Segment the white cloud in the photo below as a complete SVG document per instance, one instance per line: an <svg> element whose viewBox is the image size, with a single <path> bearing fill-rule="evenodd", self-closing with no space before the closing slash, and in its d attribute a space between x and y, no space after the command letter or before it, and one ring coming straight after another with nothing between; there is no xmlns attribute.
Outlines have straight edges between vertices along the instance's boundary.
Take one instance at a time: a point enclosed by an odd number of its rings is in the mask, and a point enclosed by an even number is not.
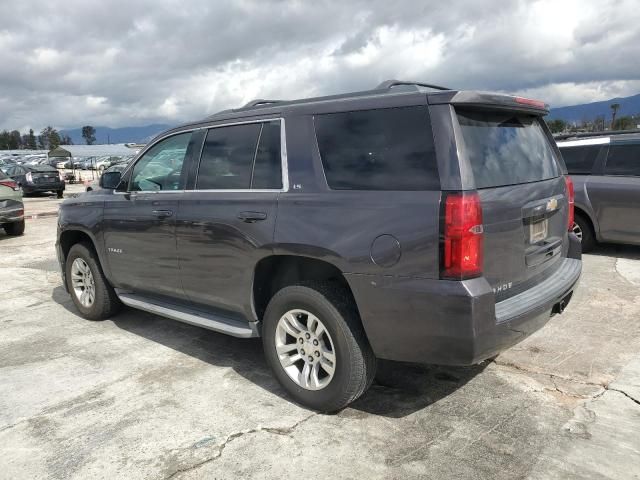
<svg viewBox="0 0 640 480"><path fill-rule="evenodd" d="M312 2L250 1L113 0L109 2L66 0L65 9L44 0L11 3L3 7L6 21L0 31L0 106L0 128L57 126L70 127L86 124L118 126L160 122L175 123L205 116L220 109L240 105L253 98L296 98L371 88L386 78L408 78L460 88L506 91L541 98L555 106L593 101L640 92L640 70L635 59L640 58L640 10L633 0L505 2L501 0L442 2L366 0Z"/></svg>

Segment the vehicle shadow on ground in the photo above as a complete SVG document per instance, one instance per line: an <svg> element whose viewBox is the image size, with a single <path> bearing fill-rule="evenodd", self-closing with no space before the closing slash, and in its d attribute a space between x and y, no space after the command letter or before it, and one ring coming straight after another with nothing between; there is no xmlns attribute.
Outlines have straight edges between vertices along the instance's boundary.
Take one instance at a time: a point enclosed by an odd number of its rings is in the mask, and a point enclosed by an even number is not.
<svg viewBox="0 0 640 480"><path fill-rule="evenodd" d="M606 256L627 259L636 260L640 259L640 246L616 244L597 244L587 255Z"/></svg>
<svg viewBox="0 0 640 480"><path fill-rule="evenodd" d="M261 339L239 339L125 307L122 312L111 320L119 328L217 367L229 367L246 379L288 402L292 401L273 376L264 359ZM410 364L386 361L378 361L378 374L371 388L347 410L343 411L343 415L358 415L352 410L394 418L400 418L425 408L456 391L484 369L485 365L466 367L448 367ZM69 296L61 285L53 290L52 299L78 317L78 321L85 321L79 315Z"/></svg>

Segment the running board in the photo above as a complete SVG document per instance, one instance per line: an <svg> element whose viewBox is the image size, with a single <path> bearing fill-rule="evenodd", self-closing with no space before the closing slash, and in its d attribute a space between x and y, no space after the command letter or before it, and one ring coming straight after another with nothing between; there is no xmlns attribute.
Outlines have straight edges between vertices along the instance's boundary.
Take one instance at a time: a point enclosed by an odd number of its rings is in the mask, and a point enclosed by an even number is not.
<svg viewBox="0 0 640 480"><path fill-rule="evenodd" d="M256 322L243 322L208 313L201 312L196 310L163 303L154 299L152 300L142 296L130 293L127 293L116 290L118 296L122 303L130 307L145 311L185 323L204 328L236 337L243 338L260 337Z"/></svg>

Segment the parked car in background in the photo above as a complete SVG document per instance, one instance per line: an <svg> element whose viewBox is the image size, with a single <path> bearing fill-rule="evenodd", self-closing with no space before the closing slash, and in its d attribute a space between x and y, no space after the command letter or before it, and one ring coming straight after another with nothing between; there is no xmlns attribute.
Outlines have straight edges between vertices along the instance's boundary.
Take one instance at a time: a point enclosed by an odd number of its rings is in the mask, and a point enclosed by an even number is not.
<svg viewBox="0 0 640 480"><path fill-rule="evenodd" d="M71 158L67 158L62 160L58 159L58 161L55 166L59 169L71 169L73 166L73 161Z"/></svg>
<svg viewBox="0 0 640 480"><path fill-rule="evenodd" d="M573 232L581 239L583 252L591 250L597 242L607 242L640 245L640 131L634 133L614 132L562 136L557 143L574 183L575 193L575 222Z"/></svg>
<svg viewBox="0 0 640 480"><path fill-rule="evenodd" d="M414 362L462 365L478 363L523 340L567 307L581 274L580 242L573 233L573 187L543 117L549 109L542 101L504 95L452 90L409 82L389 81L370 91L287 102L257 101L166 132L155 138L123 172L104 172L100 189L64 201L59 210L57 250L64 283L80 315L93 320L111 318L122 304L238 337L262 337L266 360L287 392L302 405L333 412L355 400L373 383L377 358Z"/></svg>
<svg viewBox="0 0 640 480"><path fill-rule="evenodd" d="M0 225L8 235L19 235L23 234L25 228L24 213L24 207L20 190L16 182L1 171L0 172Z"/></svg>
<svg viewBox="0 0 640 480"><path fill-rule="evenodd" d="M63 198L63 193L65 189L65 182L62 173L56 169L48 165L28 165L15 165L3 168L4 173L17 182L18 186L26 196L27 195L38 192L55 192L59 198Z"/></svg>

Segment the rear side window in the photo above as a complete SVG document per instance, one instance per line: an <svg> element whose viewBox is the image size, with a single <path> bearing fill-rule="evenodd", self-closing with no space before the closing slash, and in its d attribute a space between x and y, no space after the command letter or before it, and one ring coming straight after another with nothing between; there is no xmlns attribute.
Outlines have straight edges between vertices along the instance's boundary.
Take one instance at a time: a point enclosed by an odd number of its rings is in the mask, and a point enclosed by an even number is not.
<svg viewBox="0 0 640 480"><path fill-rule="evenodd" d="M330 188L340 190L439 190L439 180L431 130L426 106L407 107L327 114L315 116L315 125L318 145L327 181Z"/></svg>
<svg viewBox="0 0 640 480"><path fill-rule="evenodd" d="M612 144L609 148L605 170L605 174L611 175L630 176L640 176L640 144Z"/></svg>
<svg viewBox="0 0 640 480"><path fill-rule="evenodd" d="M592 169L596 159L600 151L601 147L600 145L594 145L590 146L581 146L565 147L560 149L563 158L569 174L591 174Z"/></svg>
<svg viewBox="0 0 640 480"><path fill-rule="evenodd" d="M466 149L466 153L475 177L476 188L483 188L526 183L549 179L559 176L561 172L549 141L540 124L540 119L534 116L510 112L487 112L458 110L457 115Z"/></svg>
<svg viewBox="0 0 640 480"><path fill-rule="evenodd" d="M213 128L208 131L202 153L196 184L196 189L250 189L252 168L261 126L259 123L248 124L226 127Z"/></svg>

